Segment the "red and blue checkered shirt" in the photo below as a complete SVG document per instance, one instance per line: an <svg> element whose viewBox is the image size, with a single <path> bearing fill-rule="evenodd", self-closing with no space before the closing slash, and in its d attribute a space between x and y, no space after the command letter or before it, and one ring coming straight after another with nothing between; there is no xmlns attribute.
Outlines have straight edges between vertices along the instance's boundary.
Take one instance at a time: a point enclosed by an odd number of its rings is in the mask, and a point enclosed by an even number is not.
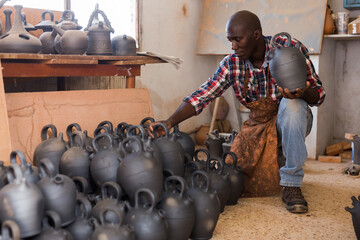
<svg viewBox="0 0 360 240"><path fill-rule="evenodd" d="M196 115L200 114L205 107L213 100L223 94L225 90L232 86L238 100L245 106L249 103L260 99L266 97L267 82L266 79L266 70L269 64L267 56L269 52L272 48L270 43L271 39L271 36L264 36L266 49L264 62L260 69L253 66L249 59L241 60L234 54L227 55L220 63L218 68L215 73L194 92L183 100L193 105L194 109L195 107ZM314 88L319 92L320 98L318 102L313 105L318 106L324 101L325 95L325 91L319 78L309 57L308 49L299 41L295 39L291 39L291 45L295 47L298 42L298 48L305 57L307 66L307 79L310 83L312 88ZM281 92L277 89L277 85L270 73L269 86L269 97L277 103L279 103L282 97ZM287 39L280 36L275 39L275 45L285 46ZM248 70L248 88L246 96L244 96L244 90L245 74Z"/></svg>

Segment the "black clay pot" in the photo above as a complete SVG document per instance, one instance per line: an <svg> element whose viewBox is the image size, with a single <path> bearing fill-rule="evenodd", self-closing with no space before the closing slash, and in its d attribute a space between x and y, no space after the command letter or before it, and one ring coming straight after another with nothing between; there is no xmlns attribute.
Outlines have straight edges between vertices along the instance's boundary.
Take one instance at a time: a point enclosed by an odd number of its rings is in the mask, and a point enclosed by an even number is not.
<svg viewBox="0 0 360 240"><path fill-rule="evenodd" d="M32 239L35 240L50 240L48 239L55 240L73 240L73 238L70 232L62 228L61 227L61 220L59 214L55 211L46 211L46 216L43 220L43 230L40 235L37 236Z"/></svg>
<svg viewBox="0 0 360 240"><path fill-rule="evenodd" d="M88 183L91 182L90 169L90 153L94 150L90 147L85 146L86 137L85 134L80 131L75 131L70 134L70 140L67 151L64 152L60 161L59 168L60 173L66 175L71 178L76 177L82 177L86 179ZM77 138L78 144L75 143Z"/></svg>
<svg viewBox="0 0 360 240"><path fill-rule="evenodd" d="M272 37L271 42L272 49L268 55L270 72L272 76L276 82L280 87L289 89L292 93L298 88L302 89L306 87L307 71L306 59L297 47L292 47L290 43L291 43L291 38L290 34L285 32L280 33L276 34ZM285 46L276 46L275 43L276 38L283 35L287 37L287 41Z"/></svg>
<svg viewBox="0 0 360 240"><path fill-rule="evenodd" d="M109 222L116 223L122 223L125 216L125 203L121 199L123 196L123 192L121 188L117 183L113 182L107 182L103 184L101 189L102 199L98 201L91 211L91 215L96 218L100 219L101 212L105 209L110 209L113 210L104 215L105 220Z"/></svg>
<svg viewBox="0 0 360 240"><path fill-rule="evenodd" d="M351 213L352 217L353 226L354 228L357 239L360 239L360 197L359 195L357 200L355 196L351 196L353 208L347 207L345 207L345 211L346 210Z"/></svg>
<svg viewBox="0 0 360 240"><path fill-rule="evenodd" d="M145 188L140 188L135 194L135 205L136 206L132 207L127 203L128 211L125 218L125 223L133 226L135 231L135 239L140 240L164 240L168 239L167 237L168 225L164 213L160 210L155 209L156 202L154 193L150 190ZM150 205L144 204L144 202L141 202L141 194L151 199L150 201Z"/></svg>
<svg viewBox="0 0 360 240"><path fill-rule="evenodd" d="M162 123L158 123L153 127L154 143L160 148L163 157L163 161L162 165L164 170L169 170L175 175L184 177L184 164L185 162L184 151L182 147L179 142L177 142L175 135L170 135L168 129L166 125ZM163 128L165 132L165 136L157 136L156 131L159 128Z"/></svg>
<svg viewBox="0 0 360 240"><path fill-rule="evenodd" d="M220 211L220 201L217 193L210 190L211 180L208 174L204 171L200 170L193 173L192 178L192 186L187 190L187 194L193 199L195 208L195 222L190 238L198 240L211 239L219 217ZM196 179L199 177L203 177L202 181ZM204 185L198 183L204 183Z"/></svg>
<svg viewBox="0 0 360 240"><path fill-rule="evenodd" d="M118 168L117 175L117 181L122 187L129 197L132 202L135 198L135 193L141 188L147 188L151 190L155 196L156 204L160 201L162 194L163 187L163 183L162 170L160 162L155 158L152 151L145 151L142 143L138 137L132 136L126 138L121 142L120 146L123 157L121 158L121 162ZM132 150L127 146L131 146L134 148ZM137 145L135 148L135 143Z"/></svg>
<svg viewBox="0 0 360 240"><path fill-rule="evenodd" d="M195 210L194 205L192 199L188 196L184 195L186 188L185 180L179 176L171 176L166 179L164 184L165 188L162 199L158 206L158 208L163 210L165 216L168 223L168 229L167 238L173 240L185 240L189 239L195 220ZM175 184L175 187L171 188L168 186L171 184ZM176 190L179 183L180 185L180 191ZM171 191L172 188L175 191Z"/></svg>
<svg viewBox="0 0 360 240"><path fill-rule="evenodd" d="M37 167L33 166L29 163L27 163L26 158L22 151L18 150L14 150L16 151L12 151L10 155L10 162L13 163L17 163L17 157L20 161L20 165L23 175L24 178L29 182L36 184L40 179L39 170Z"/></svg>
<svg viewBox="0 0 360 240"><path fill-rule="evenodd" d="M209 152L211 158L216 158L221 159L223 152L222 144L225 142L224 138L220 137L218 130L214 130L211 134L208 134L206 140L205 139L205 144Z"/></svg>
<svg viewBox="0 0 360 240"><path fill-rule="evenodd" d="M229 179L229 175L228 173L224 173L224 161L221 159L212 158L214 159L209 159L207 162L207 167L206 169L211 179L211 182L210 189L217 192L220 202L220 212L222 213L224 210L226 204L230 196L231 190L231 183ZM214 163L214 165L211 164Z"/></svg>
<svg viewBox="0 0 360 240"><path fill-rule="evenodd" d="M105 216L109 214L117 214L110 209L101 209L99 221L95 218L90 218L91 222L95 229L91 236L90 236L89 240L135 240L134 227L130 225L126 224L123 225L122 222L116 221L117 223L108 222ZM119 219L121 218L119 215Z"/></svg>
<svg viewBox="0 0 360 240"><path fill-rule="evenodd" d="M208 150L204 149L197 149L194 154L195 161L199 163L201 167L201 170L205 170L206 168L206 164L207 162L210 158L210 154ZM206 155L204 156L207 158L200 158L200 154L202 153Z"/></svg>
<svg viewBox="0 0 360 240"><path fill-rule="evenodd" d="M226 205L235 205L241 196L243 192L244 184L244 175L241 167L237 165L237 159L236 155L232 152L228 152L223 154L223 161L225 161L227 155L231 156L233 160L233 164L229 165L230 164L225 164L224 167L224 173L228 174L230 182L230 195L226 203Z"/></svg>
<svg viewBox="0 0 360 240"><path fill-rule="evenodd" d="M190 135L184 132L181 132L178 125L175 125L173 134L177 135L176 136L177 141L180 143L184 150L184 152L190 154L191 158L192 156L193 158L195 149L195 144L193 140L190 136Z"/></svg>
<svg viewBox="0 0 360 240"><path fill-rule="evenodd" d="M118 147L113 147L113 141L111 135L107 133L103 133L94 137L93 142L93 147L95 154L90 155L91 162L90 165L90 171L92 178L97 186L100 188L104 183L109 182L116 182L117 174L117 170L120 163L120 155ZM99 140L104 138L102 137L106 137L108 142L107 145L104 145L103 148L99 148L98 141Z"/></svg>
<svg viewBox="0 0 360 240"><path fill-rule="evenodd" d="M57 131L56 127L52 124L50 124L43 127L41 133L42 142L37 146L34 152L34 154L33 161L35 166L39 166L40 159L47 158L53 163L55 174L59 173L59 166L61 158L63 154L67 149L66 148L66 143L63 139L63 135L61 132L57 138ZM49 129L50 129L52 133L52 137L48 138L47 133Z"/></svg>
<svg viewBox="0 0 360 240"><path fill-rule="evenodd" d="M76 210L76 220L71 224L65 228L66 230L70 232L74 240L80 240L89 239L89 238L93 232L93 227L89 220L89 219L91 215L91 207L92 207L90 203L87 199L83 198L79 198L77 199Z"/></svg>
<svg viewBox="0 0 360 240"><path fill-rule="evenodd" d="M0 189L2 188L8 183L7 178L6 171L7 167L5 165L4 167L4 162L2 161L0 161Z"/></svg>
<svg viewBox="0 0 360 240"><path fill-rule="evenodd" d="M0 221L3 222L7 220L15 221L19 226L22 238L34 236L41 232L41 223L44 212L44 197L39 187L35 184L27 182L23 175L20 167L16 164L12 163L8 168L7 172L8 184L0 190L0 211Z"/></svg>
<svg viewBox="0 0 360 240"><path fill-rule="evenodd" d="M37 184L41 190L43 194L45 203L45 211L49 211L49 210L57 212L60 216L61 222L61 226L66 226L72 223L75 219L75 215L76 199L77 195L76 191L76 187L72 179L65 175L61 174L55 174L54 168L51 161L47 159L42 159L39 166L41 173L43 177Z"/></svg>

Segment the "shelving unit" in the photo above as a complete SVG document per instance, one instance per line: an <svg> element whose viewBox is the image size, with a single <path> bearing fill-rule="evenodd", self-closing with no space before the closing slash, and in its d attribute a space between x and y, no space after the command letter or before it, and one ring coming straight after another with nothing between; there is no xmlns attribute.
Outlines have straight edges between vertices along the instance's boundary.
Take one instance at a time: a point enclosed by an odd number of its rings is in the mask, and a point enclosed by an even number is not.
<svg viewBox="0 0 360 240"><path fill-rule="evenodd" d="M41 141L39 131L45 124L57 122L61 129L72 121L78 121L85 125L90 126L89 124L98 120L98 118L118 119L127 113L122 111L121 107L129 111L128 119L136 120L153 114L150 97L146 89L135 89L135 77L141 75L141 65L166 62L158 58L146 56L97 56L75 55L53 55L31 54L7 54L1 53L0 58L0 148L0 159L8 163L10 153L16 147L23 151L29 159L35 147ZM3 78L8 77L34 78L61 77L69 77L72 76L126 76L126 89L92 90L49 92L19 93L9 93L5 94ZM95 115L88 114L95 111ZM9 116L8 111L12 111Z"/></svg>
<svg viewBox="0 0 360 240"><path fill-rule="evenodd" d="M344 34L332 34L328 35L324 35L324 39L325 38L333 40L360 40L360 35Z"/></svg>

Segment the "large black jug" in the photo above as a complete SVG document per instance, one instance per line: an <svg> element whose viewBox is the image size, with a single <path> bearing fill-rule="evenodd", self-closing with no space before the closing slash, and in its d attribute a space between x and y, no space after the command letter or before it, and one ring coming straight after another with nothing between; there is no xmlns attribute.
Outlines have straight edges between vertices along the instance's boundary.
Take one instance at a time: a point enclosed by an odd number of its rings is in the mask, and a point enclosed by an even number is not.
<svg viewBox="0 0 360 240"><path fill-rule="evenodd" d="M268 54L270 73L280 87L289 89L292 93L298 88L302 89L302 88L306 87L307 69L306 60L304 56L300 51L297 44L295 47L291 46L291 38L290 34L285 32L281 32L273 36L271 40L271 45L273 49ZM275 38L284 35L288 38L285 46L275 46Z"/></svg>
<svg viewBox="0 0 360 240"><path fill-rule="evenodd" d="M135 194L135 206L131 207L128 203L127 205L129 210L125 218L125 223L133 226L135 230L135 239L140 240L164 240L168 239L167 236L168 225L166 219L162 210L157 210L155 207L156 203L154 193L150 189L144 188L140 188ZM145 196L150 198L150 205L146 204L141 201L141 194L145 195Z"/></svg>
<svg viewBox="0 0 360 240"><path fill-rule="evenodd" d="M40 160L44 158L46 158L50 159L54 166L56 175L58 172L59 174L59 165L61 158L63 154L67 149L66 148L66 143L63 139L63 135L61 132L57 138L57 131L56 127L52 124L48 124L43 127L41 133L42 142L38 145L37 146L34 152L33 162L35 166L39 166ZM52 137L48 138L47 133L49 129L51 129L52 135Z"/></svg>
<svg viewBox="0 0 360 240"><path fill-rule="evenodd" d="M237 159L236 155L232 152L225 152L222 157L225 162L226 157L229 153L233 160L233 164L225 164L224 167L224 173L227 173L229 176L230 184L231 188L230 195L226 203L226 205L235 205L243 192L244 186L244 175L241 167L237 165Z"/></svg>
<svg viewBox="0 0 360 240"><path fill-rule="evenodd" d="M190 197L185 195L186 186L185 181L182 177L178 176L171 176L166 179L164 185L165 189L162 199L158 207L164 211L165 216L168 223L168 239L175 240L187 240L190 236L195 220L195 210L193 202ZM180 183L180 190L177 189L177 187ZM171 183L175 186L169 187Z"/></svg>

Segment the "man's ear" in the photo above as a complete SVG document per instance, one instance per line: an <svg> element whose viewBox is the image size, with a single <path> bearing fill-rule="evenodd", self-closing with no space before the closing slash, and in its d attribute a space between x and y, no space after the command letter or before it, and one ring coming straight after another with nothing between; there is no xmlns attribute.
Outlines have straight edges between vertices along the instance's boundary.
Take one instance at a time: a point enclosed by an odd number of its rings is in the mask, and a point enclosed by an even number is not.
<svg viewBox="0 0 360 240"><path fill-rule="evenodd" d="M260 39L262 35L262 31L260 29L256 29L253 34L253 35L256 40Z"/></svg>

